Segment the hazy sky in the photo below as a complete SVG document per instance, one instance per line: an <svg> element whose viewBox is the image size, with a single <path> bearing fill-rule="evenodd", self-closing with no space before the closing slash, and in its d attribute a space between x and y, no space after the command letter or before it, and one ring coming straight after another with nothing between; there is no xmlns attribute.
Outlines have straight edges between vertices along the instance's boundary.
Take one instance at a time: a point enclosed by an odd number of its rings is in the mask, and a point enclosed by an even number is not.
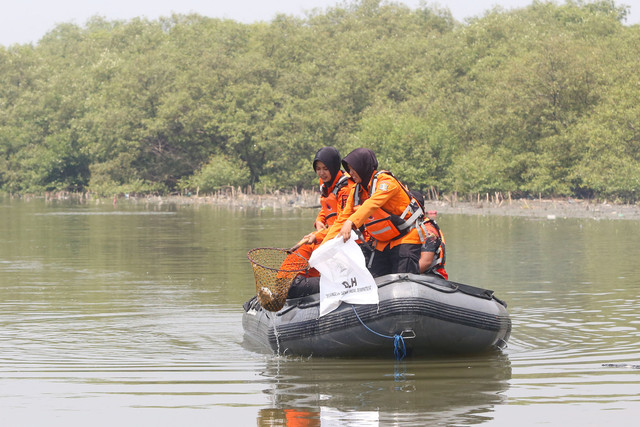
<svg viewBox="0 0 640 427"><path fill-rule="evenodd" d="M89 17L98 15L110 20L144 17L152 20L162 16L169 16L172 12L184 14L194 12L205 16L232 19L245 23L271 20L278 12L290 15L304 16L305 12L316 8L325 9L342 3L342 0L2 0L0 8L0 45L8 46L14 44L34 43L58 24L69 22L83 26ZM430 5L437 4L450 10L456 19L462 21L468 17L477 16L497 5L506 9L519 8L531 4L533 0L432 0L425 2ZM640 23L640 0L619 0L615 3L631 5L631 14L626 23L635 24ZM421 0L396 0L414 8L421 4ZM556 3L563 4L563 0L557 0Z"/></svg>

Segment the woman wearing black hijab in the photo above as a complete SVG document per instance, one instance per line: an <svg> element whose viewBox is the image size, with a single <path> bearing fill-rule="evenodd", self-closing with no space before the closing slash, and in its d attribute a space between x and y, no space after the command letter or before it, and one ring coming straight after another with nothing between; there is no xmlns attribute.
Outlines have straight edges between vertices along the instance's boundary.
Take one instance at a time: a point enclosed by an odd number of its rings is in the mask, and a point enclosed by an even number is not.
<svg viewBox="0 0 640 427"><path fill-rule="evenodd" d="M417 203L409 194L407 188L390 173L385 171L378 171L378 161L373 151L365 148L358 148L343 158L342 164L356 184L350 193L341 216L324 239L328 240L337 235L341 235L346 242L350 237L352 229L357 229L363 226L375 240L375 248L370 269L374 277L392 273L410 273L419 274L419 262L421 245L423 238L416 227L420 222L422 211Z"/></svg>
<svg viewBox="0 0 640 427"><path fill-rule="evenodd" d="M320 180L321 197L320 198L321 208L316 218L315 225L316 231L307 235L302 239L307 241L286 258L280 268L284 270L295 269L300 256L308 260L312 253L322 242L330 228L336 220L345 204L351 189L356 184L341 169L341 159L338 150L333 147L322 147L316 154L313 161L313 168ZM319 273L314 269L310 269L294 280L289 291L289 297L298 297L318 292L318 279Z"/></svg>
<svg viewBox="0 0 640 427"><path fill-rule="evenodd" d="M321 204L321 209L315 221L315 227L317 231L326 230L332 225L337 216L338 210L344 206L351 187L354 183L341 170L341 159L340 154L336 148L328 146L318 150L313 161L313 168L320 180ZM321 241L326 232L316 235L316 241Z"/></svg>

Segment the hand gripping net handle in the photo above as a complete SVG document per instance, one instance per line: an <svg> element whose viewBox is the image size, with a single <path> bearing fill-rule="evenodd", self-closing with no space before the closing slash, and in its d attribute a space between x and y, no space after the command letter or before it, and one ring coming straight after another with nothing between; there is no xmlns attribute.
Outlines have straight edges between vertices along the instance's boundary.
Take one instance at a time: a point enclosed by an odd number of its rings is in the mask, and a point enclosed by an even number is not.
<svg viewBox="0 0 640 427"><path fill-rule="evenodd" d="M256 293L258 301L263 308L270 311L279 311L285 304L289 288L294 278L298 275L305 272L309 267L307 260L296 252L291 252L287 249L275 248L256 248L249 251L247 256L252 265L255 279Z"/></svg>

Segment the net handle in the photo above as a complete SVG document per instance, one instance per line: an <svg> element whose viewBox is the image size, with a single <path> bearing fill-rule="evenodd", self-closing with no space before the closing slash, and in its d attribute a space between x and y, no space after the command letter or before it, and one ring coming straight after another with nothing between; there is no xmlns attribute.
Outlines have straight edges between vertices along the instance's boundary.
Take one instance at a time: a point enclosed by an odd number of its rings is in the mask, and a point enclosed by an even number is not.
<svg viewBox="0 0 640 427"><path fill-rule="evenodd" d="M306 236L305 236L295 245L286 251L289 253L291 253L293 252L302 246L302 245L310 243Z"/></svg>

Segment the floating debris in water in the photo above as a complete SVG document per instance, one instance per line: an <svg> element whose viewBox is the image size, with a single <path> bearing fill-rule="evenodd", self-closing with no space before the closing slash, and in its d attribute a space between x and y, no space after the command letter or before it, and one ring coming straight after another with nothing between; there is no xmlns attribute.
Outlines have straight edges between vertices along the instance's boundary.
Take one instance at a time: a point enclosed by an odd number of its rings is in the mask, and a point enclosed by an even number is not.
<svg viewBox="0 0 640 427"><path fill-rule="evenodd" d="M601 365L604 367L608 367L623 368L640 369L640 365L629 364L621 363L605 363Z"/></svg>

